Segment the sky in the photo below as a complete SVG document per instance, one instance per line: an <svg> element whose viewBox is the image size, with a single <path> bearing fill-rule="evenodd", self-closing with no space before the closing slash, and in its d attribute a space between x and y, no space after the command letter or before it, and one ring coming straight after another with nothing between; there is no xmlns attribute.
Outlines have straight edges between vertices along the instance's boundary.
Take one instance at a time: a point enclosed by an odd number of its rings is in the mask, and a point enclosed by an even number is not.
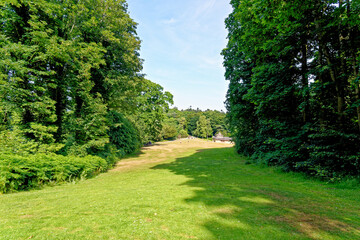
<svg viewBox="0 0 360 240"><path fill-rule="evenodd" d="M137 33L142 41L140 55L144 62L143 72L149 80L159 84L174 95L174 107L181 109L194 108L217 110L225 110L224 102L228 84L224 77L223 59L220 54L227 44L227 34L224 21L231 11L230 1L222 0L127 0L130 15L138 24Z"/></svg>

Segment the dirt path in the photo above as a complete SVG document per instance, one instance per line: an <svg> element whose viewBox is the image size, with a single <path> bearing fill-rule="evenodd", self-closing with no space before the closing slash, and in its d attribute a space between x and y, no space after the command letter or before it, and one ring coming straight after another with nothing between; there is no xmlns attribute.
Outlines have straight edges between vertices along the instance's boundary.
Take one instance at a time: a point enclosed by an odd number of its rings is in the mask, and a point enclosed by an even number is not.
<svg viewBox="0 0 360 240"><path fill-rule="evenodd" d="M145 147L142 148L140 153L133 157L129 157L122 160L117 163L115 167L110 171L121 171L125 169L128 169L147 164L152 164L174 159L182 155L187 152L191 151L195 152L196 150L232 147L234 146L233 144L223 143L215 143L215 142L198 139L182 139L180 140L170 141L155 143L154 145ZM158 155L155 157L154 155Z"/></svg>

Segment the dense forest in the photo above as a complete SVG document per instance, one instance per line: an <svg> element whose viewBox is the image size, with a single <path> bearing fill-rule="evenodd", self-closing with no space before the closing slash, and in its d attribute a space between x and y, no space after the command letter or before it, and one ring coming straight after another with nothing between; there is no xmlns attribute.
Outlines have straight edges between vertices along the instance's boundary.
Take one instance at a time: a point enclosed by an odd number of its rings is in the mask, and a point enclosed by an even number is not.
<svg viewBox="0 0 360 240"><path fill-rule="evenodd" d="M136 33L136 23L129 17L126 0L103 0L67 1L43 0L35 1L17 1L5 0L0 3L0 166L0 192L23 189L36 186L48 182L62 181L91 175L105 170L112 165L117 158L138 150L146 141L158 138L169 104L173 103L172 96L169 92L165 92L161 86L146 79L141 73L143 60L139 57L140 41Z"/></svg>
<svg viewBox="0 0 360 240"><path fill-rule="evenodd" d="M226 20L228 32L228 45L223 51L226 80L230 81L226 104L228 112L230 128L236 142L236 148L239 153L251 156L254 161L272 165L280 165L286 170L301 171L333 181L340 180L344 175L360 176L360 74L360 2L348 0L325 1L321 0L290 1L232 0L233 11Z"/></svg>

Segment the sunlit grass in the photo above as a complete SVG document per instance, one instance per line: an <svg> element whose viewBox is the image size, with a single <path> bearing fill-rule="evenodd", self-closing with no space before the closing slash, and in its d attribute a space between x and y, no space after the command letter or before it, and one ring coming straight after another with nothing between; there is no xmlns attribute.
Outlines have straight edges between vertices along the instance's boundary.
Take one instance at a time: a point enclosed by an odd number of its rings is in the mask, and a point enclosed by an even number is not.
<svg viewBox="0 0 360 240"><path fill-rule="evenodd" d="M0 239L327 239L360 239L360 193L359 188L344 189L337 186L306 179L302 175L281 173L275 169L245 164L246 159L235 154L233 148L220 148L226 145L194 140L167 142L145 149L142 154L122 160L115 170L92 179L73 184L51 187L40 190L4 195L0 195Z"/></svg>

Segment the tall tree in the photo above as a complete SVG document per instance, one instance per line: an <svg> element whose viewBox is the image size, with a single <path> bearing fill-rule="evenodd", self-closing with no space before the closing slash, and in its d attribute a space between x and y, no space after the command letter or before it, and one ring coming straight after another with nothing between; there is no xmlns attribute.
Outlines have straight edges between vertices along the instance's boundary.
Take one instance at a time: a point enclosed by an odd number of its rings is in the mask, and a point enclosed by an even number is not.
<svg viewBox="0 0 360 240"><path fill-rule="evenodd" d="M359 135L358 114L358 80L359 24L359 4L355 1L288 1L232 0L233 11L226 20L229 41L227 48L223 50L226 79L230 81L227 97L227 104L229 120L238 151L270 164L279 164L288 169L304 170L317 174L329 173L330 177L334 171L346 172L356 158L357 152L354 139ZM329 144L337 139L341 139L338 144Z"/></svg>
<svg viewBox="0 0 360 240"><path fill-rule="evenodd" d="M160 85L145 79L142 86L140 95L136 99L137 104L135 112L131 115L131 119L138 128L140 132L141 138L145 144L146 142L160 140L160 134L163 126L163 122L165 118L167 112L169 108L169 104L173 104L173 98L172 94L164 90Z"/></svg>
<svg viewBox="0 0 360 240"><path fill-rule="evenodd" d="M135 108L142 104L143 99L137 97L148 87L157 91L161 86L152 86L150 81L144 79L141 73L142 61L139 56L140 41L136 34L136 23L129 17L126 0L67 0L63 1L53 0L28 1L22 0L5 0L0 2L0 99L1 103L0 128L11 132L15 124L29 141L45 144L66 143L63 152L75 152L79 151L83 153L101 151L110 143L108 131L112 123L117 124L115 118L123 121L119 114L129 116L135 113ZM156 117L157 108L152 109L148 110ZM148 104L160 104L157 99Z"/></svg>
<svg viewBox="0 0 360 240"><path fill-rule="evenodd" d="M199 119L196 124L196 130L194 131L194 135L201 138L207 138L210 136L212 136L212 130L210 122L211 121L204 116L205 115L200 115Z"/></svg>

